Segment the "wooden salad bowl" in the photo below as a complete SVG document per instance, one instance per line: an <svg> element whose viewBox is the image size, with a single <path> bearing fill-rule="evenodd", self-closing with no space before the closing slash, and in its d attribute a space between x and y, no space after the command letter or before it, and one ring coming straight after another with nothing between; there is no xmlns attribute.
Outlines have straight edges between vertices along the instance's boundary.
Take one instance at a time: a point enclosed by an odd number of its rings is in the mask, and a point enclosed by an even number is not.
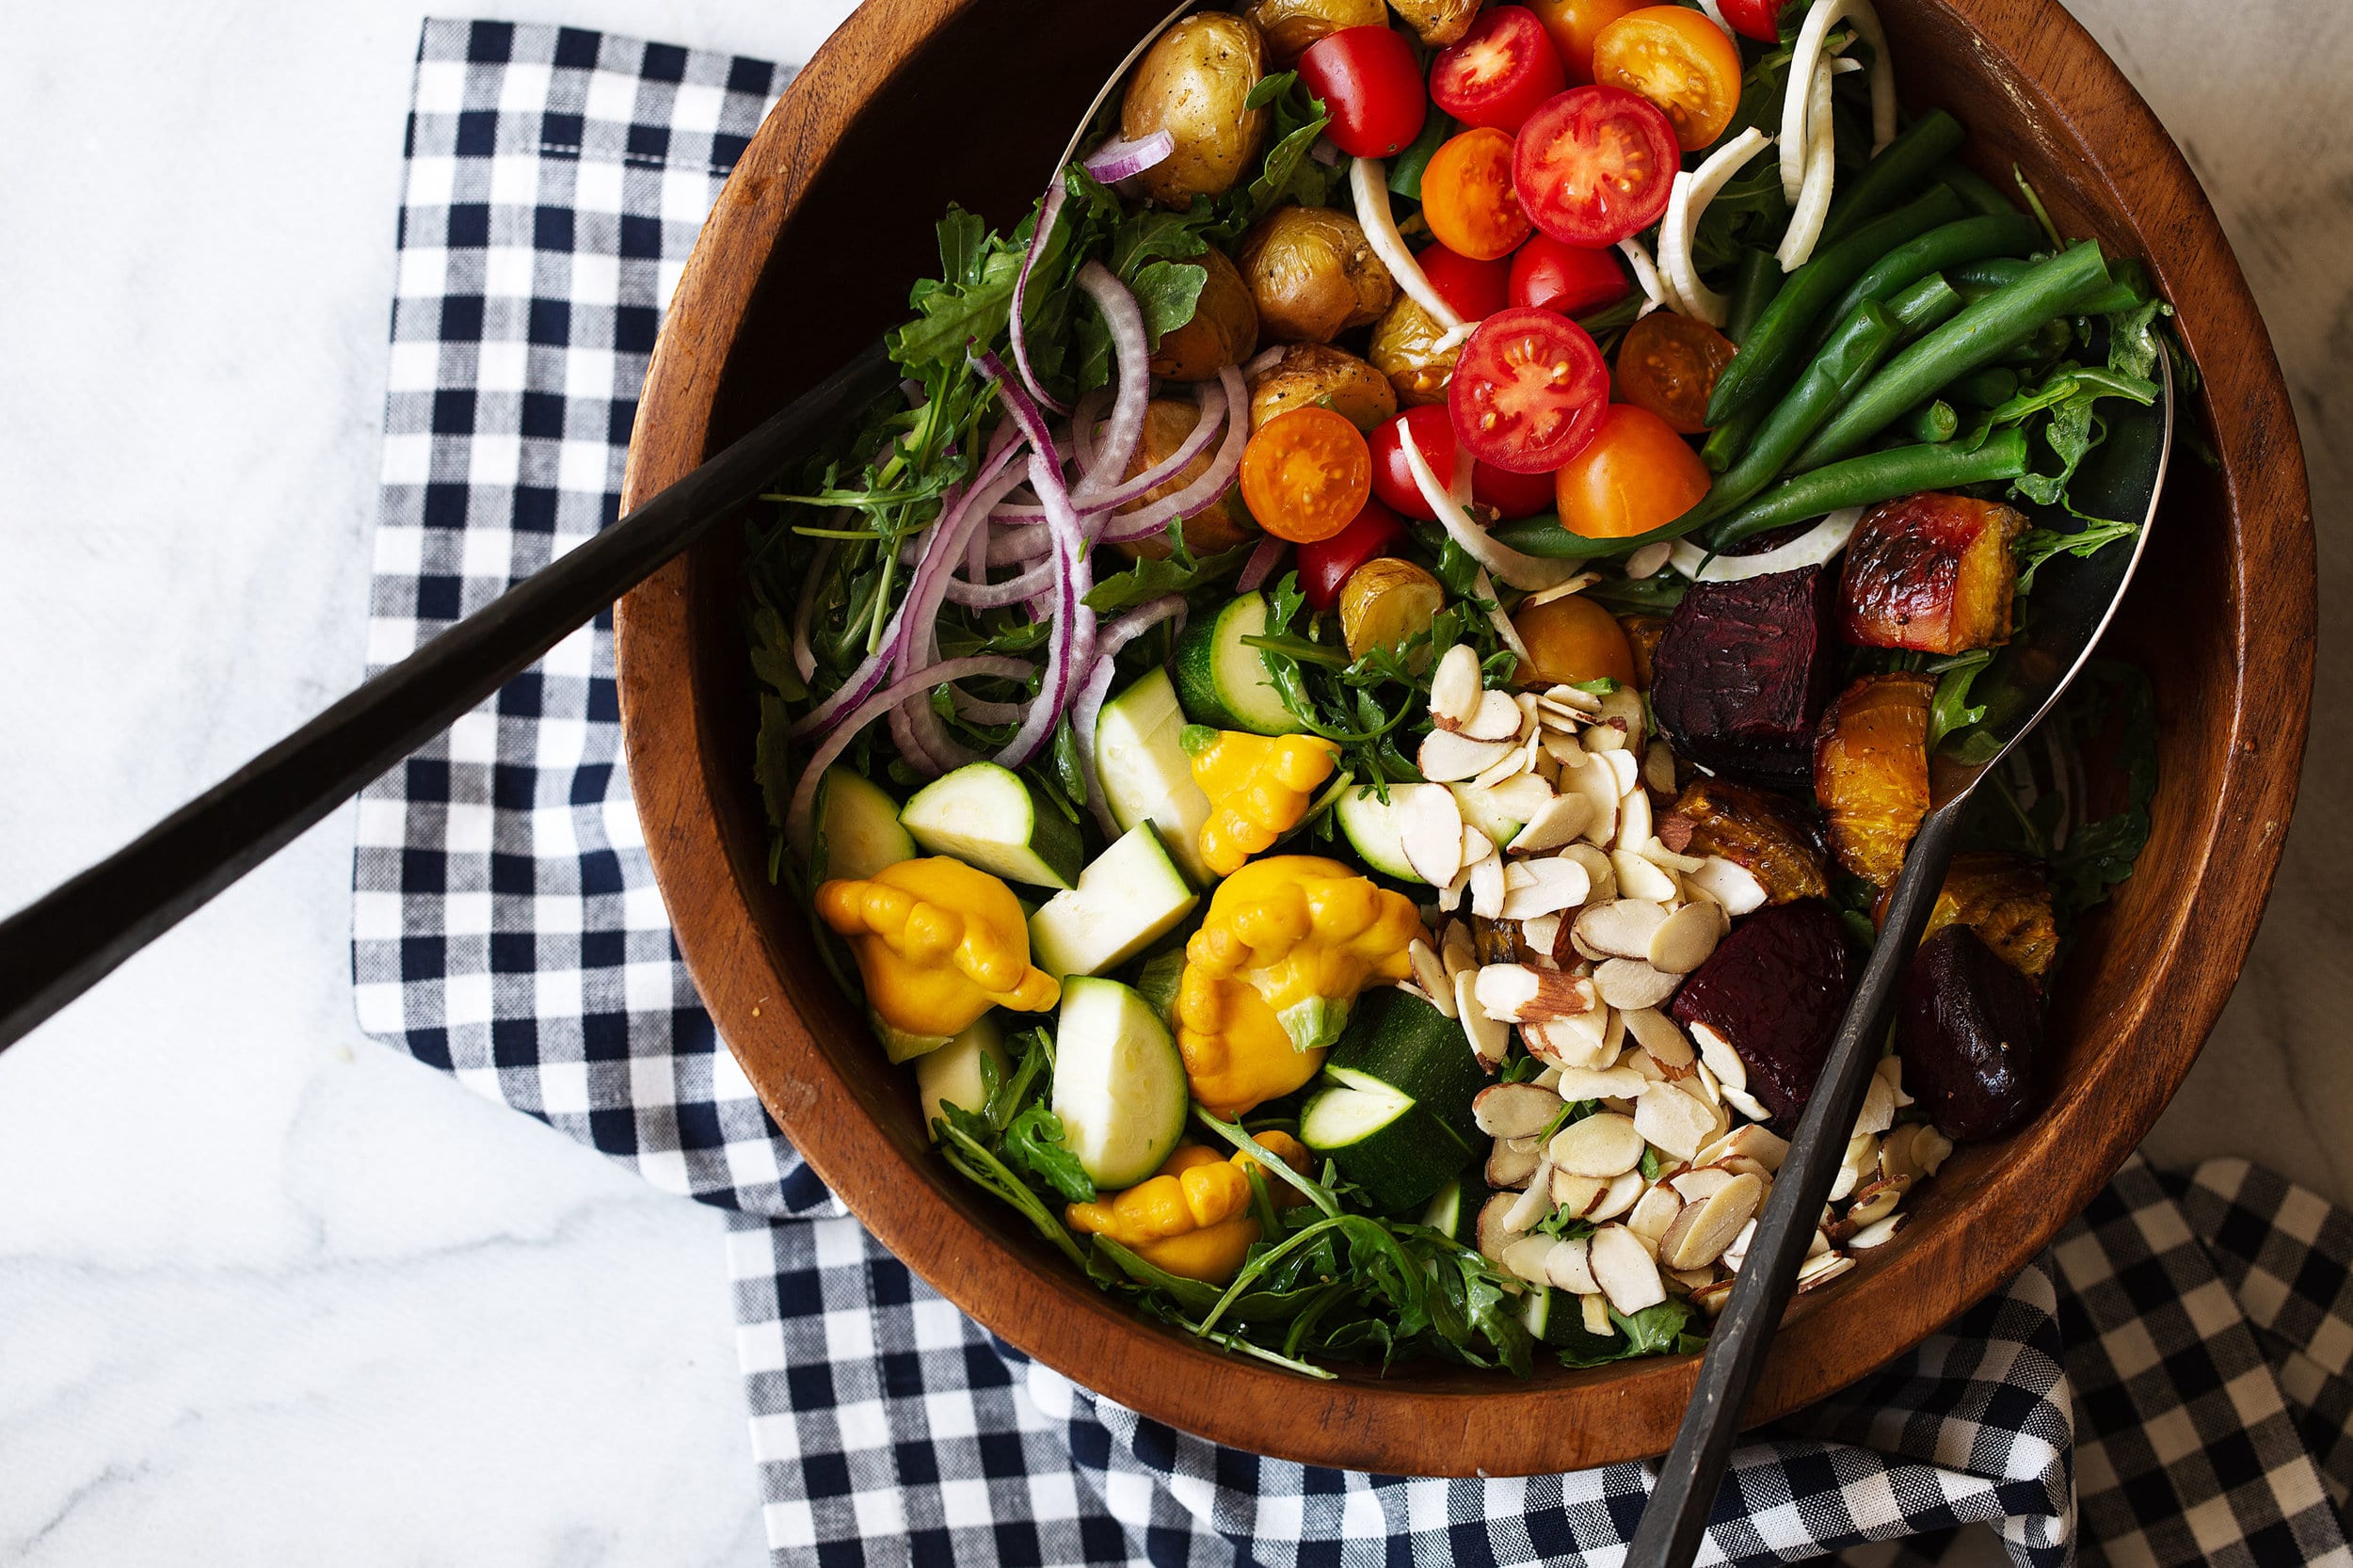
<svg viewBox="0 0 2353 1568"><path fill-rule="evenodd" d="M2153 677L2161 731L2161 781L2141 871L2088 930L2054 1002L2057 1082L2048 1110L2011 1139L1962 1149L1925 1189L1909 1227L1842 1280L1795 1304L1748 1416L1761 1422L1811 1402L1905 1352L2023 1269L2127 1159L2183 1080L2233 985L2263 912L2297 792L2313 679L2315 562L2304 466L2287 395L2247 283L2190 169L2146 104L2057 0L1879 0L1911 112L1945 105L1972 129L1971 160L1997 179L2021 164L2064 228L2150 264L2207 384L2188 408L2220 462L2176 461L2149 560L2108 645ZM887 1066L856 1006L819 962L803 910L767 877L768 830L753 763L755 703L745 644L742 529L723 526L622 601L616 623L627 763L651 858L693 979L752 1083L806 1160L895 1255L987 1329L1088 1387L1184 1431L1268 1455L1354 1469L1425 1475L1548 1473L1655 1455L1671 1444L1697 1362L1669 1357L1571 1373L1543 1356L1531 1381L1426 1363L1316 1381L1206 1348L1101 1294L1000 1204L953 1173L929 1147L909 1072ZM625 486L625 508L668 485L901 319L909 282L936 269L934 224L952 200L1008 227L1029 208L1088 98L1168 0L877 0L857 10L800 74L736 167L687 265L644 388Z"/></svg>

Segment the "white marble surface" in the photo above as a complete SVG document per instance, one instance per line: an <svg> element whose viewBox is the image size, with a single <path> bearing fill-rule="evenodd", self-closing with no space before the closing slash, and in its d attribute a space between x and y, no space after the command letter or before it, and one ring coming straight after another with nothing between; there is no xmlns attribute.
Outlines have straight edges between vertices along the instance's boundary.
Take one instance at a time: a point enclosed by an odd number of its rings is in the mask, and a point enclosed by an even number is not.
<svg viewBox="0 0 2353 1568"><path fill-rule="evenodd" d="M338 814L0 1061L0 1561L53 1567L134 1563L759 1563L762 1553L714 1214L654 1193L588 1153L361 1038L352 1021L347 964L349 816ZM320 707L359 677L403 117L420 11L406 0L252 0L232 8L129 0L113 8L15 8L0 68L0 145L12 149L0 228L0 907L14 905L101 854ZM2223 212L2283 349L2312 452L2327 593L2345 581L2353 425L2342 367L2353 346L2353 134L2341 116L2353 59L2339 0L2250 0L2223 24L2188 0L2074 0L2185 142ZM2353 1172L2334 1132L2353 1078L2333 1027L2353 1002L2337 878L2353 866L2348 655L2325 647L2315 758L2276 909L2245 987L2156 1147L2169 1159L2227 1149L2262 1158L2346 1202ZM799 60L848 0L504 0L485 9Z"/></svg>

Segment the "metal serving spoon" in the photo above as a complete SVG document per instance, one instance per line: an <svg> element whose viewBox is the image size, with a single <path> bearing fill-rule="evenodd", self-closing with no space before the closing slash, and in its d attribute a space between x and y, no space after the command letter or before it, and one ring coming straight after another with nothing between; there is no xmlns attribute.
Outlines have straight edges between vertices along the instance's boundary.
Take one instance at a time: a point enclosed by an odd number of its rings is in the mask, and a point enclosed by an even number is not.
<svg viewBox="0 0 2353 1568"><path fill-rule="evenodd" d="M2141 561L2166 477L2175 416L2171 365L2161 350L2158 401L2108 417L2109 436L2081 469L2071 492L2091 515L2144 520L2129 552L2103 551L2087 559L2058 556L2041 567L2026 625L1979 678L1971 696L1988 704L1987 728L2004 742L1999 751L1974 767L1937 759L1930 810L1911 845L1874 950L1762 1210L1724 1311L1711 1333L1693 1396L1627 1553L1628 1568L1684 1568L1694 1560L1748 1403L1843 1158L1904 976L1943 885L1975 790L2056 705L2087 664Z"/></svg>

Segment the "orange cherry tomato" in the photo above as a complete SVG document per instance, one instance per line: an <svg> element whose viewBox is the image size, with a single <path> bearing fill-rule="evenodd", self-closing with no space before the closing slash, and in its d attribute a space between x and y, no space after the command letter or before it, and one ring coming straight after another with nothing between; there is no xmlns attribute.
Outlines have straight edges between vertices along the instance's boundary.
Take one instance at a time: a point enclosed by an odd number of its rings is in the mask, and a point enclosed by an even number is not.
<svg viewBox="0 0 2353 1568"><path fill-rule="evenodd" d="M1650 6L1625 15L1603 29L1593 42L1593 75L1597 83L1625 88L1651 101L1667 115L1685 152L1698 151L1714 143L1730 124L1739 103L1743 72L1739 49L1724 32L1701 12L1675 6Z"/></svg>
<svg viewBox="0 0 2353 1568"><path fill-rule="evenodd" d="M1591 442L1556 473L1556 499L1563 527L1587 538L1625 538L1643 535L1677 520L1706 496L1712 477L1697 453L1659 416L1628 404L1610 405Z"/></svg>
<svg viewBox="0 0 2353 1568"><path fill-rule="evenodd" d="M1705 415L1717 380L1737 352L1735 344L1720 331L1698 319L1662 311L1639 320L1626 333L1615 360L1617 398L1657 415L1680 435L1698 435L1709 430Z"/></svg>
<svg viewBox="0 0 2353 1568"><path fill-rule="evenodd" d="M1515 197L1513 181L1514 139L1510 133L1492 127L1478 127L1452 137L1437 150L1425 168L1421 187L1422 213L1434 238L1455 253L1478 261L1492 261L1509 255L1530 234L1533 226Z"/></svg>
<svg viewBox="0 0 2353 1568"><path fill-rule="evenodd" d="M1240 480L1244 502L1266 533L1293 543L1309 544L1339 535L1363 510L1370 489L1371 462L1366 439L1348 419L1328 408L1313 406L1295 408L1269 422L1253 436L1245 450Z"/></svg>
<svg viewBox="0 0 2353 1568"><path fill-rule="evenodd" d="M1548 32L1561 57L1570 87L1593 83L1593 60L1594 42L1601 30L1625 14L1643 8L1646 0L1527 0Z"/></svg>
<svg viewBox="0 0 2353 1568"><path fill-rule="evenodd" d="M1605 607L1580 594L1521 609L1513 618L1513 627L1529 648L1534 680L1545 684L1583 683L1604 679L1615 680L1621 686L1635 686L1638 670L1630 642L1622 627ZM1523 682L1532 679L1530 673L1522 673Z"/></svg>

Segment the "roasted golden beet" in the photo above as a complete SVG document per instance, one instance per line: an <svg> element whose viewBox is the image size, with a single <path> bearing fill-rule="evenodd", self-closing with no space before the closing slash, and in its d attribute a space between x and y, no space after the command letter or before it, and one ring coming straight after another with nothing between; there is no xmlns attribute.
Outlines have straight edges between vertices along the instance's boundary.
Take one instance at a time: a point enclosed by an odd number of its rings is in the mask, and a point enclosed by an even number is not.
<svg viewBox="0 0 2353 1568"><path fill-rule="evenodd" d="M1935 681L1917 674L1898 673L1864 678L1847 689L1824 716L1815 748L1815 796L1828 815L1828 838L1834 856L1850 872L1885 888L1901 870L1907 849L1930 806L1930 789L1926 743Z"/></svg>
<svg viewBox="0 0 2353 1568"><path fill-rule="evenodd" d="M2052 895L2041 867L2000 853L1973 852L1958 856L1931 911L1925 936L1931 936L1950 924L1968 925L2005 962L2030 978L2040 979L2051 969L2057 944Z"/></svg>
<svg viewBox="0 0 2353 1568"><path fill-rule="evenodd" d="M1147 405L1142 438L1127 474L1131 479L1172 456L1198 424L1201 409L1191 398L1154 399ZM1223 551L1257 536L1236 493L1231 492L1184 522L1184 535L1189 550L1204 554ZM1215 455L1213 442L1173 477L1118 511L1130 512L1193 484L1210 466ZM1155 536L1115 547L1131 557L1163 558L1170 552L1164 538Z"/></svg>
<svg viewBox="0 0 2353 1568"><path fill-rule="evenodd" d="M1314 406L1330 407L1365 433L1397 412L1396 395L1388 380L1369 363L1345 351L1319 344L1294 344L1286 347L1279 360L1249 380L1251 421L1254 431L1293 408Z"/></svg>
<svg viewBox="0 0 2353 1568"><path fill-rule="evenodd" d="M1388 378L1402 408L1444 403L1460 345L1438 352L1436 346L1448 330L1417 302L1402 293L1373 328L1368 351L1369 361Z"/></svg>
<svg viewBox="0 0 2353 1568"><path fill-rule="evenodd" d="M2011 546L2027 525L2024 516L2008 505L1929 491L1881 504L1869 511L1853 535L1845 556L1841 599L1842 631L1849 643L1949 655L1998 645L2009 640L2017 568Z"/></svg>
<svg viewBox="0 0 2353 1568"><path fill-rule="evenodd" d="M1619 616L1619 622L1627 638L1633 658L1636 686L1648 691L1654 677L1653 656L1669 625L1667 617L1647 614Z"/></svg>
<svg viewBox="0 0 2353 1568"><path fill-rule="evenodd" d="M1653 652L1652 707L1659 727L1679 755L1721 774L1769 786L1801 788L1810 778L1813 732L1836 679L1830 582L1823 568L1813 567L1736 582L1692 584Z"/></svg>
<svg viewBox="0 0 2353 1568"><path fill-rule="evenodd" d="M1260 328L1268 340L1284 343L1327 343L1342 330L1377 322L1397 297L1396 284L1355 218L1337 209L1291 205L1278 208L1244 234L1236 260L1256 303Z"/></svg>
<svg viewBox="0 0 2353 1568"><path fill-rule="evenodd" d="M1705 779L1686 787L1675 801L1672 813L1691 823L1693 831L1682 853L1696 856L1720 856L1750 871L1761 883L1774 904L1807 898L1827 898L1826 864L1817 833L1792 801L1771 792L1721 779Z"/></svg>
<svg viewBox="0 0 2353 1568"><path fill-rule="evenodd" d="M1194 256L1182 258L1182 263L1203 266L1208 274L1190 322L1163 335L1148 364L1152 374L1160 378L1192 382L1213 380L1224 366L1243 363L1256 354L1258 337L1257 310L1248 287L1231 260L1212 245Z"/></svg>

